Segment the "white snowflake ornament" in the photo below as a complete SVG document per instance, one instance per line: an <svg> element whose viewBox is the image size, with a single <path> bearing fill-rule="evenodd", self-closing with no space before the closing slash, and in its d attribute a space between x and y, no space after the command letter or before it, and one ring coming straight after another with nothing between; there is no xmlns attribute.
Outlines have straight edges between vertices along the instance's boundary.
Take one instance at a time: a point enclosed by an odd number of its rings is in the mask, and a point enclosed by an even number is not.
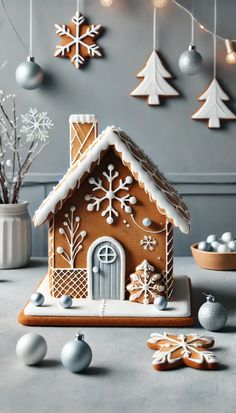
<svg viewBox="0 0 236 413"><path fill-rule="evenodd" d="M85 63L85 59L89 57L101 57L101 53L98 46L93 40L98 36L101 25L87 25L85 17L81 15L77 10L75 14L72 18L71 21L68 25L62 24L64 25L55 24L56 30L57 35L61 37L61 42L56 47L55 57L66 57L70 58L71 62L77 69Z"/></svg>
<svg viewBox="0 0 236 413"><path fill-rule="evenodd" d="M143 248L145 250L153 251L155 247L157 244L157 240L150 236L146 236L146 234L140 242L140 244Z"/></svg>
<svg viewBox="0 0 236 413"><path fill-rule="evenodd" d="M131 176L127 176L124 180L120 179L118 185L115 184L115 179L119 176L119 172L114 170L114 165L109 164L107 170L108 168L108 173L104 170L103 174L105 177L107 182L105 183L99 178L95 179L94 177L89 177L89 183L93 186L92 191L100 191L101 195L99 196L95 196L91 194L87 194L84 199L89 202L87 206L87 211L91 212L95 210L100 212L100 208L103 202L109 202L107 208L103 210L101 214L103 217L107 216L106 221L109 225L114 223L114 217L118 217L119 215L118 211L113 206L115 200L119 202L121 207L126 213L130 214L132 213L132 209L131 205L136 204L137 200L134 196L128 194L124 196L119 196L118 192L122 190L126 191L130 190L128 185L132 185L133 179Z"/></svg>
<svg viewBox="0 0 236 413"><path fill-rule="evenodd" d="M53 123L49 117L47 116L47 112L40 112L35 108L31 108L27 114L21 115L22 125L21 132L25 134L27 138L26 140L31 142L35 140L39 140L45 142L49 137L49 132L52 127L53 127Z"/></svg>

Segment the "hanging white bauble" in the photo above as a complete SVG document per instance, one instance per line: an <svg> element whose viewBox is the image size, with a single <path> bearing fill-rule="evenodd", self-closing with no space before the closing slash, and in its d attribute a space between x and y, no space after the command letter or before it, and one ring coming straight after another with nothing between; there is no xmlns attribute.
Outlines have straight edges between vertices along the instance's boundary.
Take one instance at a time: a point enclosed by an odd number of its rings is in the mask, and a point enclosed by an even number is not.
<svg viewBox="0 0 236 413"><path fill-rule="evenodd" d="M25 89L32 90L40 87L42 83L44 75L42 68L36 63L34 57L30 56L29 56L26 61L20 64L19 65L16 70L15 77L16 75L16 80L19 85L20 86Z"/></svg>
<svg viewBox="0 0 236 413"><path fill-rule="evenodd" d="M92 358L92 352L90 347L84 340L84 335L79 333L76 336L75 340L67 342L63 347L61 353L61 360L64 367L69 370L75 373L81 372L88 368L91 362Z"/></svg>
<svg viewBox="0 0 236 413"><path fill-rule="evenodd" d="M180 55L178 64L181 71L183 73L187 75L195 75L200 70L202 63L203 59L199 52L196 50L196 46L191 44L190 43L188 50L185 51Z"/></svg>
<svg viewBox="0 0 236 413"><path fill-rule="evenodd" d="M47 352L47 344L45 340L41 335L34 333L29 333L22 336L17 343L16 349L16 353L18 357L24 364L29 365L33 365L38 363L42 361L44 358Z"/></svg>
<svg viewBox="0 0 236 413"><path fill-rule="evenodd" d="M224 327L227 321L228 316L227 311L224 306L220 303L219 302L215 302L215 298L211 295L206 295L207 302L204 303L200 308L198 313L198 317L199 321L203 328L210 331L217 331Z"/></svg>

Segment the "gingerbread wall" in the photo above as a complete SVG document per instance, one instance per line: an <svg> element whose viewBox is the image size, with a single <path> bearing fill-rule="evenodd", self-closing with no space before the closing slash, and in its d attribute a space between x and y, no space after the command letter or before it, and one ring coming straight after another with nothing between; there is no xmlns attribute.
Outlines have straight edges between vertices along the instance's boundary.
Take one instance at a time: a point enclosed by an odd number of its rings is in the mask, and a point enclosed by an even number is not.
<svg viewBox="0 0 236 413"><path fill-rule="evenodd" d="M65 238L60 232L65 220L65 216L70 210L71 205L76 207L74 214L80 217L80 231L86 231L86 235L83 240L82 244L82 248L79 252L74 263L76 268L87 268L87 252L89 247L93 241L102 236L110 236L121 242L126 254L126 278L127 282L128 275L134 271L136 266L146 259L160 272L165 271L166 265L166 233L165 231L166 219L157 209L156 204L151 201L149 197L134 179L132 184L129 185L129 191L120 190L119 196L123 196L129 194L137 198L137 203L132 208L135 220L139 226L145 228L142 223L145 217L151 218L152 224L147 230L154 231L164 230L159 234L152 234L142 230L134 223L130 215L126 213L121 209L118 201L114 200L114 207L120 213L111 226L106 221L106 217L102 217L101 213L107 206L107 199L102 203L100 211L96 211L88 212L87 207L89 202L85 200L85 196L92 193L92 185L88 184L89 177L101 178L105 185L108 185L102 172L107 171L108 164L113 164L119 175L114 181L114 188L118 185L119 180L131 175L128 169L117 156L111 148L103 157L99 165L95 166L91 174L82 183L79 189L75 190L72 195L64 204L61 210L57 212L54 218L54 255L53 260L55 268L70 268L70 266L64 259L61 254L57 253L57 248L68 251L68 245ZM157 245L155 245L153 251L144 249L140 241L146 236L150 235L157 241ZM99 190L95 192L98 197L104 194Z"/></svg>

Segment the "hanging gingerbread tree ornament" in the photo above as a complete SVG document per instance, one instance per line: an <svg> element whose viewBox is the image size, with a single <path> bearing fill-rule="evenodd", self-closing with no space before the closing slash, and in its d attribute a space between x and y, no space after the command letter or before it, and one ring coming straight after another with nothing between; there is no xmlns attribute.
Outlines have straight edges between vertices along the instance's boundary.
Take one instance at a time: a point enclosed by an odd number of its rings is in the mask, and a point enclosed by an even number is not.
<svg viewBox="0 0 236 413"><path fill-rule="evenodd" d="M177 96L180 94L164 79L173 77L170 74L163 65L159 55L156 50L156 7L154 7L153 22L153 51L150 56L144 68L137 75L138 78L143 78L142 82L131 92L131 96L138 97L148 97L148 105L159 105L160 101L159 97L161 96L168 97L173 96Z"/></svg>
<svg viewBox="0 0 236 413"><path fill-rule="evenodd" d="M90 25L86 23L86 18L80 14L79 7L79 1L77 1L77 9L75 14L72 18L70 23L66 25L64 23L63 25L55 24L57 34L61 39L60 43L56 47L55 57L60 57L69 58L72 64L78 69L84 64L87 58L96 57L101 57L102 55L99 49L99 47L95 42L95 40L100 34L101 25Z"/></svg>
<svg viewBox="0 0 236 413"><path fill-rule="evenodd" d="M216 37L217 15L217 5L216 0L214 0L214 27L213 40L214 54L213 75L213 79L210 85L207 89L199 98L200 101L205 100L205 103L201 107L192 117L193 120L200 119L208 119L208 128L220 128L220 119L232 120L236 119L236 115L225 105L224 101L229 100L228 95L224 91L216 78Z"/></svg>

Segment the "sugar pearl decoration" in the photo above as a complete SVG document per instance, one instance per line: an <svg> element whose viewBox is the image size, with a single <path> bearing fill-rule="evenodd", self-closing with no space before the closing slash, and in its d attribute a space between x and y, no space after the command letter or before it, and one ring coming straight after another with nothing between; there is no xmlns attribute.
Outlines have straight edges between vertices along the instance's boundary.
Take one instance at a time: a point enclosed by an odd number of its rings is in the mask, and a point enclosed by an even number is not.
<svg viewBox="0 0 236 413"><path fill-rule="evenodd" d="M61 306L66 309L66 308L70 308L71 307L73 302L72 298L68 295L62 295L64 296L60 297L59 301Z"/></svg>
<svg viewBox="0 0 236 413"><path fill-rule="evenodd" d="M142 222L145 227L150 227L152 223L152 222L150 218L146 217L147 218L144 218Z"/></svg>
<svg viewBox="0 0 236 413"><path fill-rule="evenodd" d="M40 306L43 305L44 301L44 296L43 294L39 292L36 292L32 294L31 299L32 304L36 306Z"/></svg>
<svg viewBox="0 0 236 413"><path fill-rule="evenodd" d="M47 344L45 340L41 335L34 333L29 333L22 336L17 343L16 350L17 357L25 364L28 365L33 365L37 364L43 360L46 355L47 351Z"/></svg>
<svg viewBox="0 0 236 413"><path fill-rule="evenodd" d="M159 310L165 310L167 306L167 299L165 297L161 296L157 296L154 300L154 307Z"/></svg>
<svg viewBox="0 0 236 413"><path fill-rule="evenodd" d="M70 341L65 344L62 349L61 354L61 360L64 367L72 372L77 373L81 372L88 368L91 362L92 358L92 351L90 347L84 340L84 335L79 332L76 336L75 340Z"/></svg>

